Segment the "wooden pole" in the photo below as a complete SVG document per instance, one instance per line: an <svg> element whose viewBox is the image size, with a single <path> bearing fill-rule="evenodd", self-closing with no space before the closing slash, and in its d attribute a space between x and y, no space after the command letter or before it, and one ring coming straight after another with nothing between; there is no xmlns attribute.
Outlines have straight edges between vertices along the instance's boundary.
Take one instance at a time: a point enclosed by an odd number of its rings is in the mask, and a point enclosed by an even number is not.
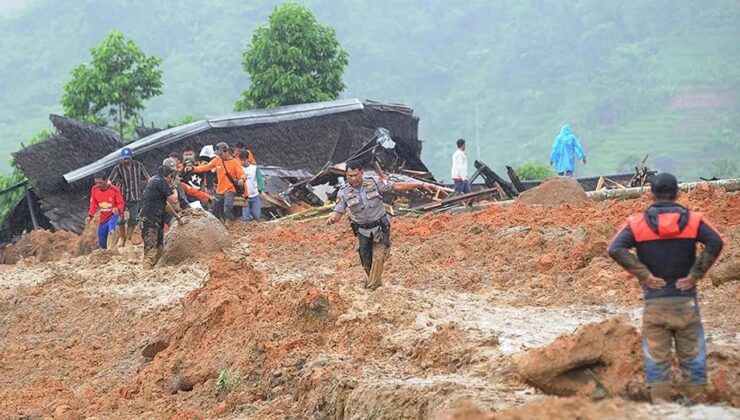
<svg viewBox="0 0 740 420"><path fill-rule="evenodd" d="M26 198L28 206L32 221L33 227L34 230L38 229L38 222L35 214L35 210L32 201L29 188L26 188Z"/></svg>

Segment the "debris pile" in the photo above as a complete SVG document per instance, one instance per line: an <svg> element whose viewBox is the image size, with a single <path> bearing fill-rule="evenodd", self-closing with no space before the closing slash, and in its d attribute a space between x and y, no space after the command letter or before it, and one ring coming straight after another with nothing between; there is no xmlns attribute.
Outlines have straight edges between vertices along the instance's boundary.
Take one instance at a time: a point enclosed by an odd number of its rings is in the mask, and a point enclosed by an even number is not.
<svg viewBox="0 0 740 420"><path fill-rule="evenodd" d="M551 344L543 348L534 349L519 355L515 359L517 370L525 380L548 394L559 396L591 396L595 399L603 399L610 395L633 396L642 377L640 335L625 317L618 317L596 324L589 324L576 331L573 335L560 337Z"/></svg>
<svg viewBox="0 0 740 420"><path fill-rule="evenodd" d="M588 201L588 197L580 184L575 179L568 177L554 177L546 180L540 185L524 192L517 198L517 202L521 204L552 206L558 206L563 204L576 205L580 205Z"/></svg>

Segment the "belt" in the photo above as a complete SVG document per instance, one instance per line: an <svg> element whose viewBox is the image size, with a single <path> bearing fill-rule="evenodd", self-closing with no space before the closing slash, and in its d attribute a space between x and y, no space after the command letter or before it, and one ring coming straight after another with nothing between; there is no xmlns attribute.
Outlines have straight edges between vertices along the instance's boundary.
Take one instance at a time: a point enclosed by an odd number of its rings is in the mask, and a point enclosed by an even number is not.
<svg viewBox="0 0 740 420"><path fill-rule="evenodd" d="M356 222L352 221L351 220L351 225L355 226L356 228L363 229L372 229L376 227L381 227L384 225L384 221L385 217L382 218L377 220L373 222L365 224L360 224Z"/></svg>

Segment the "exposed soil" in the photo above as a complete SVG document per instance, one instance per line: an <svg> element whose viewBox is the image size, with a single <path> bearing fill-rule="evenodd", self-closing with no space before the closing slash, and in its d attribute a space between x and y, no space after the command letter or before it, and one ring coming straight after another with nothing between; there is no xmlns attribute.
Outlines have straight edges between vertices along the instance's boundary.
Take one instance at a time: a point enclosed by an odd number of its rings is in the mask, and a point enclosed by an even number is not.
<svg viewBox="0 0 740 420"><path fill-rule="evenodd" d="M558 206L563 204L578 205L588 201L589 200L581 185L573 177L554 177L545 180L538 186L524 192L517 198L517 202L524 204L534 204L548 206Z"/></svg>
<svg viewBox="0 0 740 420"><path fill-rule="evenodd" d="M320 221L236 225L231 234L232 246L203 263L190 258L178 265L142 270L142 246L126 247L115 252L98 250L84 256L44 264L28 260L0 271L0 418L88 417L105 418L409 418L731 418L740 416L740 359L737 326L740 321L740 282L727 281L715 288L708 278L700 283L702 315L708 340L710 380L706 403L693 407L648 404L639 400L644 383L636 330L640 326L642 293L635 281L605 256L606 245L626 217L648 205L645 199L547 207L515 204L509 208L492 207L480 212L396 218L393 223L393 247L382 288L366 292L353 238L344 222L328 228ZM686 193L680 201L711 219L727 241L727 251L717 268L737 263L736 249L740 249L740 196L709 188ZM569 382L565 379L584 373L582 359L611 395L594 403L594 381ZM220 372L241 373L230 388L218 383ZM548 394L576 395L557 399Z"/></svg>

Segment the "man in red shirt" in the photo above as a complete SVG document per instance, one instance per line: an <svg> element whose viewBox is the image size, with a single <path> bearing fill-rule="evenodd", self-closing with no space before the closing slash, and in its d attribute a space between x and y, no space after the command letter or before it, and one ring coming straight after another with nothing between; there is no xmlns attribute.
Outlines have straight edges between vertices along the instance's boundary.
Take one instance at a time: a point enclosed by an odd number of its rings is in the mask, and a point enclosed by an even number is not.
<svg viewBox="0 0 740 420"><path fill-rule="evenodd" d="M118 221L124 210L125 203L120 189L114 185L109 183L107 174L101 172L94 176L95 184L91 190L90 205L88 215L85 220L85 224L88 226L96 212L100 210L98 230L98 240L100 248L106 249L108 242L110 236L115 236L116 228ZM116 242L115 237L111 238L111 245L115 246Z"/></svg>

